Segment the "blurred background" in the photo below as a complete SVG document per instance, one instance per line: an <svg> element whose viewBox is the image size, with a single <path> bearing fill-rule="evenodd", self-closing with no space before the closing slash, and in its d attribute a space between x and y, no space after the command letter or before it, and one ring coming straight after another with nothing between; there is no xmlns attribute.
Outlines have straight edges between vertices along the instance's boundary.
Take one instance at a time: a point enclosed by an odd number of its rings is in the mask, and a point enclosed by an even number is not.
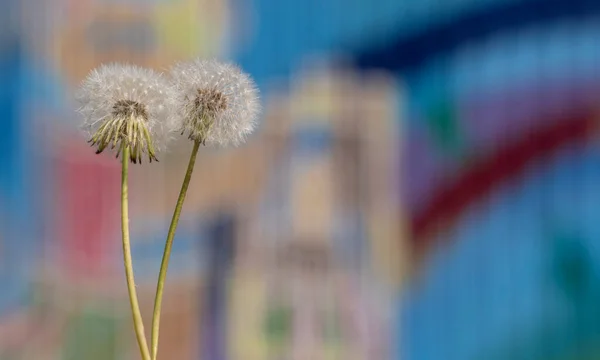
<svg viewBox="0 0 600 360"><path fill-rule="evenodd" d="M257 80L264 110L259 129L244 146L234 149L202 148L175 242L165 295L159 358L214 360L588 360L600 358L600 149L598 139L600 84L600 1L590 0L2 0L0 18L0 360L138 360L123 272L119 220L119 163L106 154L96 156L79 130L73 92L88 72L102 62L125 61L163 70L175 61L199 56L233 60ZM169 222L192 146L184 139L157 164L131 167L130 209L134 264L145 320L149 329L156 277Z"/></svg>

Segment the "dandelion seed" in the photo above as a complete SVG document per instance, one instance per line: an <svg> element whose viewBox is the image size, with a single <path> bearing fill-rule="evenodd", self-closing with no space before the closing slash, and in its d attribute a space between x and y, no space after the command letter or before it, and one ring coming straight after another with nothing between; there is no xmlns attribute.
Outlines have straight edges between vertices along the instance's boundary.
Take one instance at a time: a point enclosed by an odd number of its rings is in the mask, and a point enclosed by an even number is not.
<svg viewBox="0 0 600 360"><path fill-rule="evenodd" d="M158 161L156 156L157 152L163 149L175 124L170 118L169 114L171 95L165 93L171 91L168 82L160 75L151 70L131 65L115 64L101 66L91 72L83 82L76 96L81 106L77 111L83 115L84 120L83 127L89 134L91 146L96 147L96 153L100 154L109 147L116 152L116 158L120 155L124 146L129 146L131 163L142 163L142 155L147 154L149 162Z"/></svg>
<svg viewBox="0 0 600 360"><path fill-rule="evenodd" d="M240 144L254 130L260 107L257 88L251 78L240 70L237 66L212 60L197 60L175 65L172 69L174 104L176 111L176 120L179 125L181 134L187 133L190 139L205 144L210 144L223 146Z"/></svg>

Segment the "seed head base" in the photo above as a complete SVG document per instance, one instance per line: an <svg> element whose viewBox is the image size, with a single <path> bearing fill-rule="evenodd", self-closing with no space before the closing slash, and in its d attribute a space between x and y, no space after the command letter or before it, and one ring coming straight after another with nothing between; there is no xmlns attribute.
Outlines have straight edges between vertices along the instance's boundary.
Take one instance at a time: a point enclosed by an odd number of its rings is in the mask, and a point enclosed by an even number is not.
<svg viewBox="0 0 600 360"><path fill-rule="evenodd" d="M115 103L110 117L97 130L88 142L93 146L97 146L96 154L101 154L109 145L113 150L116 146L116 157L118 158L124 146L128 146L130 150L129 154L131 162L136 163L142 163L142 157L143 153L147 153L149 162L158 161L156 157L147 123L148 121L148 115L144 105L132 100L120 100Z"/></svg>

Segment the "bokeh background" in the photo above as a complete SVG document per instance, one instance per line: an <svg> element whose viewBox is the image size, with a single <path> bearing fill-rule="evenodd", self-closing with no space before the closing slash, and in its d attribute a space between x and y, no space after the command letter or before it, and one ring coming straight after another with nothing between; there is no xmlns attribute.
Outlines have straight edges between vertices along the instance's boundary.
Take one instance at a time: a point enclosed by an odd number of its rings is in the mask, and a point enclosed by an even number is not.
<svg viewBox="0 0 600 360"><path fill-rule="evenodd" d="M243 147L222 150L202 148L175 243L164 303L159 358L215 360L505 360L600 360L600 153L598 132L600 89L600 1L590 0L2 0L0 9L0 360L138 360L121 263L119 216L119 163L106 154L96 156L79 130L73 92L90 69L106 61L127 61L163 70L175 61L200 56L233 60L257 80L264 108L259 129ZM192 146L181 140L156 165L132 166L130 210L135 271L147 327L164 238Z"/></svg>

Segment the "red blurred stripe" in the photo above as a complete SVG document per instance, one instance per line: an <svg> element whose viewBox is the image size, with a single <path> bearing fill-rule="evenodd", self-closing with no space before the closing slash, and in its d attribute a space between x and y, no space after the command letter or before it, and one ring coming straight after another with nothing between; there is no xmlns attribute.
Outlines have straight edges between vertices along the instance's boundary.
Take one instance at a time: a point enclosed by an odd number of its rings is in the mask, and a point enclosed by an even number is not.
<svg viewBox="0 0 600 360"><path fill-rule="evenodd" d="M447 229L466 208L479 201L501 184L517 177L523 173L529 165L541 162L566 145L584 141L592 135L595 121L594 116L586 115L546 122L547 126L540 127L508 143L503 144L490 156L474 163L463 173L456 177L453 182L442 188L433 195L430 202L424 206L423 211L414 215L411 222L414 245L417 252L421 252L430 245L433 237L440 229Z"/></svg>

